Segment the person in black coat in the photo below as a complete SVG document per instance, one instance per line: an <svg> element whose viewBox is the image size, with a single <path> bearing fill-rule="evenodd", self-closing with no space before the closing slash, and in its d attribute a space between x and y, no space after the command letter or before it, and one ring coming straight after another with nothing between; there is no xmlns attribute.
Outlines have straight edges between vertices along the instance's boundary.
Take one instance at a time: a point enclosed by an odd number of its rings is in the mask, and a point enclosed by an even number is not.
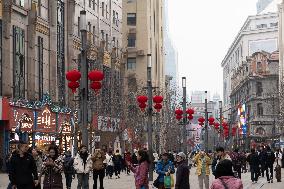
<svg viewBox="0 0 284 189"><path fill-rule="evenodd" d="M36 164L33 158L30 154L27 153L28 149L28 145L24 142L20 142L19 146L18 144L19 153L15 154L11 157L11 167L10 172L9 172L12 185L12 189L31 189L38 185L39 183L38 175L37 170Z"/></svg>
<svg viewBox="0 0 284 189"><path fill-rule="evenodd" d="M261 146L260 149L259 153L260 165L261 165L260 172L261 176L264 177L264 173L266 169L265 165L266 159L266 153L263 146Z"/></svg>
<svg viewBox="0 0 284 189"><path fill-rule="evenodd" d="M251 179L253 183L257 183L259 174L259 167L260 163L258 154L256 153L255 149L251 149L251 153L247 158L248 163L250 164L251 174Z"/></svg>
<svg viewBox="0 0 284 189"><path fill-rule="evenodd" d="M266 175L268 183L271 183L269 182L273 183L273 165L275 161L275 157L274 153L268 145L266 148L265 161L265 163ZM270 171L270 175L269 173Z"/></svg>
<svg viewBox="0 0 284 189"><path fill-rule="evenodd" d="M177 165L176 180L175 189L190 189L189 180L189 167L186 162L186 155L182 152L181 152L177 154Z"/></svg>

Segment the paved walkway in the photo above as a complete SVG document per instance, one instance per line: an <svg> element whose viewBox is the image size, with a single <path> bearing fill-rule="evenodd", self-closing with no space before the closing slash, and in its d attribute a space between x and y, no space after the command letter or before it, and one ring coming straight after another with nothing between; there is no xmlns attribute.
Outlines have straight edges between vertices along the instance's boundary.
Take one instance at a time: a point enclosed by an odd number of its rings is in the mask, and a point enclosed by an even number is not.
<svg viewBox="0 0 284 189"><path fill-rule="evenodd" d="M267 183L266 179L264 178L260 178L258 183L256 184L252 184L250 180L250 173L242 174L242 179L244 187L244 189L283 189L284 187L284 169L282 169L282 182L279 183L278 184L274 178L274 183ZM133 174L129 175L122 173L120 179L111 179L105 178L104 183L104 188L107 189L135 189L134 183L134 179ZM196 175L195 174L195 169L194 167L191 171L190 178L190 183L191 189L199 189L198 186L198 180ZM7 174L0 174L0 189L6 189L6 188L8 184L8 178ZM74 179L72 185L72 189L76 189L77 187L77 179ZM93 182L93 180L91 176L90 178L90 188L92 188ZM210 183L214 180L213 176L211 174L210 179ZM64 189L65 187L65 182L64 184Z"/></svg>

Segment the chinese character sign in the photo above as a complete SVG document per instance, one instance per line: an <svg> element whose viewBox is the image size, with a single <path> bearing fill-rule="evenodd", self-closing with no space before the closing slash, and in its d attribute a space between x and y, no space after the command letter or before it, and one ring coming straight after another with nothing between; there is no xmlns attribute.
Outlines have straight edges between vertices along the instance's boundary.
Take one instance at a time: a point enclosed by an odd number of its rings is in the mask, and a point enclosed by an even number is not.
<svg viewBox="0 0 284 189"><path fill-rule="evenodd" d="M38 112L37 119L37 130L43 130L45 132L56 132L56 113L51 112L49 108L47 107L46 107L40 112Z"/></svg>
<svg viewBox="0 0 284 189"><path fill-rule="evenodd" d="M13 130L14 132L17 128L19 131L28 132L32 132L34 124L34 120L35 118L34 113L32 110L25 108L13 107L12 106L10 110L9 129Z"/></svg>

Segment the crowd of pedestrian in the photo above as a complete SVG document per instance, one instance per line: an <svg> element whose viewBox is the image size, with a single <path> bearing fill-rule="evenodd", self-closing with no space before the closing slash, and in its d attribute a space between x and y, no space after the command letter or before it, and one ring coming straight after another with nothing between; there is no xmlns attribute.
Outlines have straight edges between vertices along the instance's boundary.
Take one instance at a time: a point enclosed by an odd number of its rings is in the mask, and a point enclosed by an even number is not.
<svg viewBox="0 0 284 189"><path fill-rule="evenodd" d="M67 189L71 189L73 179L77 178L78 183L77 189L90 189L89 182L91 172L94 182L93 189L104 189L104 180L106 176L109 179L120 179L121 171L128 175L130 171L134 173L134 177L136 189L149 189L149 175L151 159L146 149L142 150L135 150L133 154L127 151L121 155L120 150L106 152L102 150L96 149L94 153L89 153L86 146L82 145L77 153L73 158L70 151L61 154L57 146L52 143L45 153L37 149L32 149L24 142L20 142L16 148L6 157L6 165L8 172L10 183L6 189L63 189L63 179L62 175L64 172ZM266 176L268 183L273 183L274 179L274 171L277 182L281 182L281 165L284 169L283 155L280 149L274 152L269 146L260 146L259 148L253 149L249 152L241 152L237 149L231 152L227 151L222 147L216 148L215 152L195 151L186 154L182 152L166 152L161 154L153 153L153 158L154 170L157 174L153 186L159 189L190 189L190 184L189 177L191 167L195 166L198 183L199 189L242 189L243 185L241 180L242 174L250 171L252 183L257 183L260 177ZM211 171L215 178L210 187L209 180Z"/></svg>

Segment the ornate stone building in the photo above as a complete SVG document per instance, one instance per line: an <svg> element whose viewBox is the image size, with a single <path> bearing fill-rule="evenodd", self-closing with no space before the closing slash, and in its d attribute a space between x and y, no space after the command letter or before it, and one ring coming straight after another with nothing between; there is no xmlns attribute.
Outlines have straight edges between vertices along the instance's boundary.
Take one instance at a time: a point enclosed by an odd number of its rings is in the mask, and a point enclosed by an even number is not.
<svg viewBox="0 0 284 189"><path fill-rule="evenodd" d="M279 107L278 79L279 63L279 52L268 53L263 51L261 52L257 52L248 57L246 62L245 62L233 73L232 80L232 86L231 84L232 91L230 95L231 103L232 107L231 118L232 125L241 128L243 124L245 128L237 133L238 137L242 139L240 143L245 145L245 137L246 139L247 148L250 142L250 144L263 142L272 143L273 136L278 136L280 132L277 122L278 121ZM243 110L244 114L240 114Z"/></svg>

